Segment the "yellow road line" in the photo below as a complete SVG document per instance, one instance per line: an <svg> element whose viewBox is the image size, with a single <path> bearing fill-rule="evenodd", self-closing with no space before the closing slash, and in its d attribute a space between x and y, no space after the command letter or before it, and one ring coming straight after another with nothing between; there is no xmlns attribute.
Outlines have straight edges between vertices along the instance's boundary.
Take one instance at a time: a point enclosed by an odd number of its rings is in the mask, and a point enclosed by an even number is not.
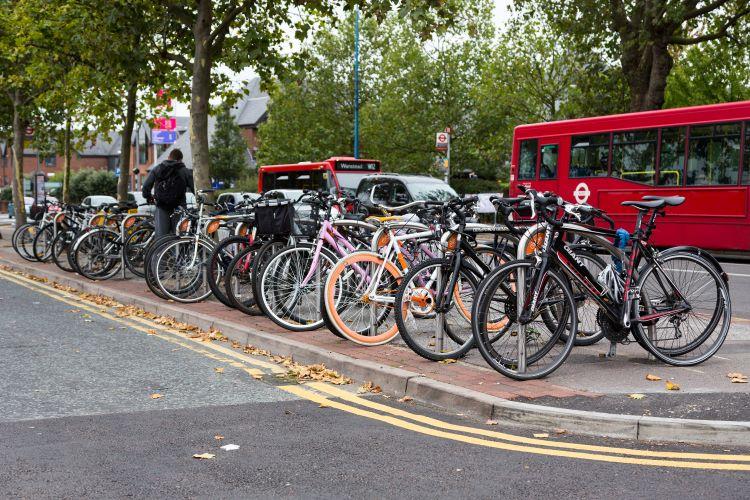
<svg viewBox="0 0 750 500"><path fill-rule="evenodd" d="M580 450L626 455L682 459L740 461L750 461L750 455L729 455L698 453L657 451L612 447L553 441L531 438L478 428L454 424L426 416L409 412L357 396L347 391L319 382L309 382L307 386L330 395L359 405L447 430L456 431L521 443L556 448Z"/></svg>
<svg viewBox="0 0 750 500"><path fill-rule="evenodd" d="M31 280L15 276L0 269L0 274L3 278L54 299L98 315L131 328L172 343L201 354L214 360L230 364L232 366L243 370L254 377L263 376L264 372L258 369L245 367L244 363L262 366L270 364L265 362L240 355L231 357L221 356L208 351L204 348L214 349L220 347L224 350L223 346L216 346L209 342L203 342L188 338L174 330L170 331L161 325L150 322L146 325L153 327L149 328L134 323L131 317L127 319L113 315L103 310L103 306L93 306L87 303L84 299L60 290L39 286ZM286 371L274 365L275 373L286 373ZM190 344L197 344L204 349L200 349ZM168 334L161 334L156 330L161 330Z"/></svg>
<svg viewBox="0 0 750 500"><path fill-rule="evenodd" d="M278 387L297 396L304 398L324 406L335 408L356 415L386 423L394 426L422 434L464 443L505 450L549 456L584 459L585 460L625 464L681 468L719 470L750 471L750 464L666 460L588 453L522 445L498 441L494 441L466 435L452 433L430 427L420 425L401 419L348 405L315 393L296 385L287 385Z"/></svg>

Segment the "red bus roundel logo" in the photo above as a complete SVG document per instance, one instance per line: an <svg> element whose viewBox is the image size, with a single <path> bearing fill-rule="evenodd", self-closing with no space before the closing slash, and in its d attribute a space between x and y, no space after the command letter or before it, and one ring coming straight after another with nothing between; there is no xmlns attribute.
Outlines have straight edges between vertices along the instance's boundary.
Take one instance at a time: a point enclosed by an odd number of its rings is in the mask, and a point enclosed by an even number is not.
<svg viewBox="0 0 750 500"><path fill-rule="evenodd" d="M573 192L576 202L580 204L586 203L591 193L590 192L589 188L585 182L580 182L576 187Z"/></svg>

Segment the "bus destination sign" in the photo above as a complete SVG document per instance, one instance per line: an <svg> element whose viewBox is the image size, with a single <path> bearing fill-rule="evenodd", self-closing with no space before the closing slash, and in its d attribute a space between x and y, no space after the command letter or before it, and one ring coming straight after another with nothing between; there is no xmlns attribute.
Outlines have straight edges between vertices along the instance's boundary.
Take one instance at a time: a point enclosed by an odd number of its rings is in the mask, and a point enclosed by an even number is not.
<svg viewBox="0 0 750 500"><path fill-rule="evenodd" d="M365 171L376 172L380 171L380 166L378 162L372 161L336 161L335 166L335 171Z"/></svg>

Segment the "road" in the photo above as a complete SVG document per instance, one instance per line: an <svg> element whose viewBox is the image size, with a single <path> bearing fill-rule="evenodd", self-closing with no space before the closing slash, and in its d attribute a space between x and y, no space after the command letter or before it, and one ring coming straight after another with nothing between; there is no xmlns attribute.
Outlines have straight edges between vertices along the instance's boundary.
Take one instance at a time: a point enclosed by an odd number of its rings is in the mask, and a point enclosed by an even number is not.
<svg viewBox="0 0 750 500"><path fill-rule="evenodd" d="M509 428L375 394L358 395L355 386L297 382L266 357L248 355L223 343L192 339L142 318L119 317L109 308L67 298L51 289L0 272L0 351L3 361L0 383L0 495L4 497L228 497L383 498L488 497L631 498L636 495L665 498L713 497L746 499L750 486L750 451L681 445L660 446L559 434L535 438L531 429ZM204 461L192 457L205 452L215 456ZM219 448L227 443L240 446L232 452Z"/></svg>

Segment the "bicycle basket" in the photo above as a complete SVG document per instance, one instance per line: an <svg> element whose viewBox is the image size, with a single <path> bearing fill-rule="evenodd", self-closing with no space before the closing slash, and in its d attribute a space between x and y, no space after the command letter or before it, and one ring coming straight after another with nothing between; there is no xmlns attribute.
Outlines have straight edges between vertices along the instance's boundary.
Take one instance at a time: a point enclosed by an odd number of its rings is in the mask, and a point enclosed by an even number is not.
<svg viewBox="0 0 750 500"><path fill-rule="evenodd" d="M291 234L292 230L294 211L292 204L287 200L284 201L270 202L258 205L255 210L255 217L256 235L268 236L273 235L286 235Z"/></svg>
<svg viewBox="0 0 750 500"><path fill-rule="evenodd" d="M318 214L318 207L315 205L303 203L298 203L294 211L294 222L292 235L297 236L313 238L317 236L320 226Z"/></svg>

